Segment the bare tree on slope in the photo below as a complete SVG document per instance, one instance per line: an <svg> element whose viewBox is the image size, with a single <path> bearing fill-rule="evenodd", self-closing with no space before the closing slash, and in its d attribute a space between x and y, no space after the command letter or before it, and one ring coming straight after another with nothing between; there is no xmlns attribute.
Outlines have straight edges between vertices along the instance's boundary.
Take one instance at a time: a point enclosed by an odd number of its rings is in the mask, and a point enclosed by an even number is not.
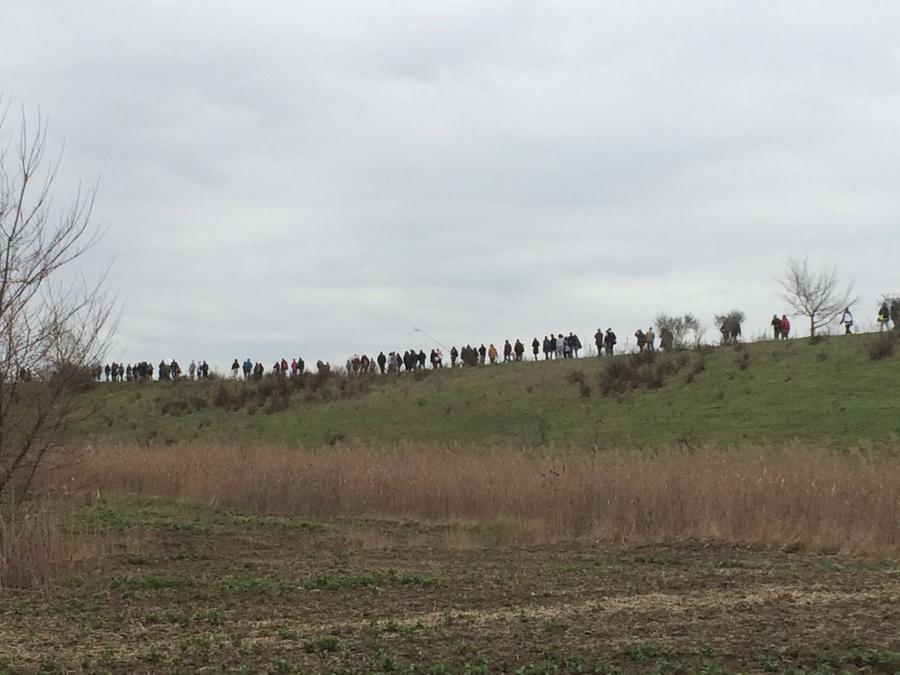
<svg viewBox="0 0 900 675"><path fill-rule="evenodd" d="M59 440L76 413L75 396L79 388L91 385L93 368L100 363L110 328L111 303L103 290L104 275L92 285L73 266L97 240L100 233L91 220L96 189L85 191L79 189L64 207L55 206L53 200L59 162L46 160L47 138L46 122L39 114L31 129L24 111L17 131L9 131L9 104L0 100L0 496L23 497L48 450Z"/></svg>
<svg viewBox="0 0 900 675"><path fill-rule="evenodd" d="M810 336L815 336L817 332L830 324L847 308L859 301L858 297L854 296L852 285L842 289L839 282L836 268L813 271L810 267L807 259L800 261L792 259L787 262L784 278L779 282L783 289L782 297L791 307L796 315L805 317L809 320Z"/></svg>

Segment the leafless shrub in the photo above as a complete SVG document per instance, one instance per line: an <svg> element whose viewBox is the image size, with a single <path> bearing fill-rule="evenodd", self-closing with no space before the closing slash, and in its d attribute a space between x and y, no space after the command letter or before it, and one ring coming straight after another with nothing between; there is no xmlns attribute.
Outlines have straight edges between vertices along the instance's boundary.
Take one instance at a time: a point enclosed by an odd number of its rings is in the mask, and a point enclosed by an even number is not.
<svg viewBox="0 0 900 675"><path fill-rule="evenodd" d="M881 333L873 337L866 347L869 358L874 361L892 357L894 354L897 341L897 334L893 332Z"/></svg>
<svg viewBox="0 0 900 675"><path fill-rule="evenodd" d="M701 343L705 330L699 319L692 314L688 313L681 316L672 316L665 313L659 313L655 319L655 324L661 335L664 331L671 336L672 348L676 350L684 349L690 346L696 346Z"/></svg>
<svg viewBox="0 0 900 675"><path fill-rule="evenodd" d="M715 316L715 322L721 336L721 340L722 344L730 344L737 343L741 336L742 332L742 326L745 320L745 313L741 310L735 309L725 314Z"/></svg>
<svg viewBox="0 0 900 675"><path fill-rule="evenodd" d="M102 359L108 334L111 305L103 291L102 279L95 285L88 284L81 275L70 273L71 266L96 242L100 232L90 224L95 191L76 192L70 204L61 210L51 208L59 161L46 161L47 129L40 117L31 128L24 113L14 144L4 141L8 108L0 102L0 289L0 495L12 494L18 500L25 494L48 448L62 435L75 413L74 395L90 383L85 373Z"/></svg>
<svg viewBox="0 0 900 675"><path fill-rule="evenodd" d="M783 290L782 297L792 308L797 315L809 318L810 337L816 336L817 332L830 324L847 308L859 301L858 297L854 296L852 285L842 290L839 286L836 268L816 272L811 269L807 259L800 261L791 259L787 264L784 278L779 282Z"/></svg>

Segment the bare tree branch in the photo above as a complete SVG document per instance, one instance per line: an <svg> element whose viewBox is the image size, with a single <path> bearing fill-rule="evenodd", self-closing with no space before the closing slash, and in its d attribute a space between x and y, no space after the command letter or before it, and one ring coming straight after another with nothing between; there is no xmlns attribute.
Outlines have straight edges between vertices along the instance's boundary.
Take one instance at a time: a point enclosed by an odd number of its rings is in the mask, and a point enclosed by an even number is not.
<svg viewBox="0 0 900 675"><path fill-rule="evenodd" d="M101 232L91 221L97 188L85 191L80 187L64 209L53 208L54 187L62 156L47 162L47 124L39 112L32 126L24 112L17 135L5 133L9 106L0 98L0 495L11 493L16 499L25 493L48 448L57 441L73 418L77 390L92 381L92 369L103 357L110 332L112 302L104 290L105 274L92 285L82 275L68 273L69 266L97 242ZM10 152L3 139L17 138L15 152Z"/></svg>
<svg viewBox="0 0 900 675"><path fill-rule="evenodd" d="M843 290L839 288L837 269L812 271L806 258L802 261L792 259L787 262L784 278L779 282L783 290L782 298L792 309L794 315L806 317L809 321L810 335L815 336L818 331L828 326L847 308L857 303L860 299L853 294L853 288L851 284Z"/></svg>

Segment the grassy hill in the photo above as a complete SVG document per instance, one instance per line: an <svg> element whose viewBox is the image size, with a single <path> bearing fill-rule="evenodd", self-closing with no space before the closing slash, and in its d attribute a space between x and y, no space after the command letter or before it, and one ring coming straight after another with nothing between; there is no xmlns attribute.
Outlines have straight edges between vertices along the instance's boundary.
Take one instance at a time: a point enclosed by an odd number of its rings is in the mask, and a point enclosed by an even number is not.
<svg viewBox="0 0 900 675"><path fill-rule="evenodd" d="M312 446L340 442L388 443L425 442L521 446L648 447L711 443L778 442L794 439L852 445L896 441L900 433L900 354L873 361L868 354L877 335L826 338L814 344L807 340L754 343L735 347L706 348L650 358L624 355L612 358L513 364L473 369L451 369L352 380L336 376L324 381L310 374L300 382L275 383L270 377L258 384L228 381L102 384L85 393L81 402L88 414L73 432L77 442L115 441L163 444L201 438Z"/></svg>

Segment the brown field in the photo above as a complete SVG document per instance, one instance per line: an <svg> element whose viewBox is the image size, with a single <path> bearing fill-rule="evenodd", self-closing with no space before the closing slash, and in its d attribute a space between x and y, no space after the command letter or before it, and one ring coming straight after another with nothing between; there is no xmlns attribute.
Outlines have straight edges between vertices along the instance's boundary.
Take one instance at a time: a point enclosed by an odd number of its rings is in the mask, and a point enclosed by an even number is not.
<svg viewBox="0 0 900 675"><path fill-rule="evenodd" d="M41 476L42 503L28 517L2 520L0 550L0 671L23 672L600 672L900 672L900 566L897 562L900 460L889 451L870 456L803 448L715 450L647 455L633 453L545 455L423 447L299 450L185 445L166 448L98 447L76 464L57 458L55 469Z"/></svg>

